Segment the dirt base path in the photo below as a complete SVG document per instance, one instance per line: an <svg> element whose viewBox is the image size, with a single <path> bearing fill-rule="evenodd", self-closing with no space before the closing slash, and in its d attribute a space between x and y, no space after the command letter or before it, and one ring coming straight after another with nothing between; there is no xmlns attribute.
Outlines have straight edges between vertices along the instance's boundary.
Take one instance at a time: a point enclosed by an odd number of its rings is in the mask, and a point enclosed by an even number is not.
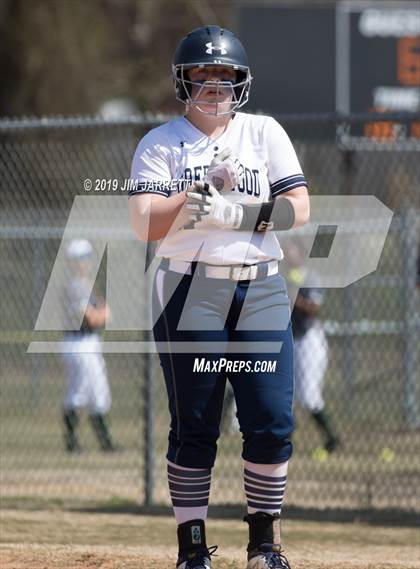
<svg viewBox="0 0 420 569"><path fill-rule="evenodd" d="M60 511L3 510L1 514L0 537L0 565L2 569L78 569L82 568L111 569L174 569L176 556L174 520L170 517L164 517ZM343 524L289 521L283 523L283 540L292 569L420 569L420 551L418 530L411 528L374 527L361 524ZM246 526L243 522L232 520L216 520L210 519L207 532L209 545L219 544L218 556L213 558L213 569L245 569L245 546L247 538Z"/></svg>

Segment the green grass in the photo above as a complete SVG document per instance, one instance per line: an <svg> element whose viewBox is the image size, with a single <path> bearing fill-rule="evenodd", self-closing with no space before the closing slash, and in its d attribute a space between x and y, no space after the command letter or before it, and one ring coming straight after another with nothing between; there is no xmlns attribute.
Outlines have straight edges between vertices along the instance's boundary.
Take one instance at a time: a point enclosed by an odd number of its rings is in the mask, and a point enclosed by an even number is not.
<svg viewBox="0 0 420 569"><path fill-rule="evenodd" d="M144 489L143 424L139 417L113 416L112 427L114 436L124 448L123 452L110 455L100 453L86 417L82 420L81 437L86 450L80 455L69 455L63 451L60 414L45 409L31 415L8 416L2 423L2 433L0 445L1 458L2 494L7 497L30 495L52 499L70 499L80 496L87 500L109 497L142 501ZM291 463L287 497L288 504L304 507L389 507L411 509L415 508L416 494L420 480L419 445L416 433L404 432L394 433L392 439L378 428L367 433L347 420L340 424L345 446L343 450L323 461L314 457L313 451L319 444L318 434L306 416L300 414L295 441L295 453ZM217 461L214 471L211 499L212 503L243 503L241 447L240 433L223 433L220 441ZM160 418L155 434L155 465L154 476L155 498L158 503L169 503L166 479L165 457L167 433L167 414ZM385 462L381 456L384 447L395 449L395 458L390 462Z"/></svg>

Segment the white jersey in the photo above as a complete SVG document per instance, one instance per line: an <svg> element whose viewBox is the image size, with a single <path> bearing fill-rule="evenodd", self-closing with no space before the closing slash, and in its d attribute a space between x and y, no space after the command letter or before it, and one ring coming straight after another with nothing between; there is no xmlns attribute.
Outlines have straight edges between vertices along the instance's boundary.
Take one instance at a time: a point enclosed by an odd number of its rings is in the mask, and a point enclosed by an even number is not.
<svg viewBox="0 0 420 569"><path fill-rule="evenodd" d="M63 306L65 330L68 330L63 345L63 360L65 364L67 381L67 389L64 402L65 409L77 409L88 406L91 414L106 414L111 406L111 394L107 378L106 364L102 354L101 341L97 331L92 330L84 318L80 327L80 319L85 311L87 304L97 306L97 300L91 290L91 284L86 277L74 275L70 277L64 288Z"/></svg>
<svg viewBox="0 0 420 569"><path fill-rule="evenodd" d="M307 185L292 143L284 130L272 117L240 113L236 113L226 130L217 139L211 139L184 117L176 118L148 132L140 142L134 156L130 178L135 181L129 195L148 192L168 197L189 187L193 181L203 179L214 156L227 147L231 148L233 156L238 158L244 170L244 177L241 183L223 196L232 201L242 203L265 202L296 187ZM199 260L213 265L252 264L273 259L282 259L283 253L275 234L271 232L252 233L248 231L226 230L202 221L200 228L188 229L182 228L164 238L159 244L157 252L158 256L188 261Z"/></svg>
<svg viewBox="0 0 420 569"><path fill-rule="evenodd" d="M64 320L64 330L78 330L80 326L80 320L91 298L91 287L88 279L74 274L73 276L69 277L64 286L62 303ZM81 330L85 331L82 323Z"/></svg>

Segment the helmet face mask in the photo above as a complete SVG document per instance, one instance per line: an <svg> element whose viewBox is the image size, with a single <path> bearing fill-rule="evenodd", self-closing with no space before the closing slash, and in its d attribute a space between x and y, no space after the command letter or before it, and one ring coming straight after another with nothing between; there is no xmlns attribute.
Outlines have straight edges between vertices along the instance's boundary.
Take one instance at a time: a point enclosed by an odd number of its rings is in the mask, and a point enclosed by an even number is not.
<svg viewBox="0 0 420 569"><path fill-rule="evenodd" d="M237 37L231 32L218 26L206 26L192 31L179 43L173 58L172 72L177 100L194 107L204 114L218 116L229 115L248 101L250 85L252 79L245 50ZM229 68L236 72L236 78L234 82L228 79L203 81L191 80L187 73L193 68L220 67ZM216 103L202 98L203 90L209 87L216 90ZM218 101L220 95L226 94L228 89L231 95L228 100Z"/></svg>
<svg viewBox="0 0 420 569"><path fill-rule="evenodd" d="M173 65L173 75L177 100L181 101L189 106L195 106L202 114L218 116L229 115L248 101L250 83L252 78L250 74L249 68L238 70L237 66L229 66L223 65L223 67L230 67L237 72L238 77L236 81L226 80L215 80L194 81L188 78L188 71L193 68L198 67L215 67L215 64L205 64L199 63L196 65ZM201 98L204 90L210 88L215 90L216 99L223 95L223 100L214 102ZM194 89L196 91L193 96Z"/></svg>

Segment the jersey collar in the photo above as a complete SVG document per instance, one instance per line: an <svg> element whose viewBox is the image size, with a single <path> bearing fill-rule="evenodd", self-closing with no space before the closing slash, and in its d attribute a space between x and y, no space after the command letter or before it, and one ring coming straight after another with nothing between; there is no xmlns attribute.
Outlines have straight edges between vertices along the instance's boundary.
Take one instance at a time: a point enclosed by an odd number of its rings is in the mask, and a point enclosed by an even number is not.
<svg viewBox="0 0 420 569"><path fill-rule="evenodd" d="M225 129L220 135L215 138L211 138L198 128L184 115L182 118L188 127L197 133L202 137L205 137L211 144L215 143L223 138L232 128L233 120L238 113L233 113L232 117Z"/></svg>

